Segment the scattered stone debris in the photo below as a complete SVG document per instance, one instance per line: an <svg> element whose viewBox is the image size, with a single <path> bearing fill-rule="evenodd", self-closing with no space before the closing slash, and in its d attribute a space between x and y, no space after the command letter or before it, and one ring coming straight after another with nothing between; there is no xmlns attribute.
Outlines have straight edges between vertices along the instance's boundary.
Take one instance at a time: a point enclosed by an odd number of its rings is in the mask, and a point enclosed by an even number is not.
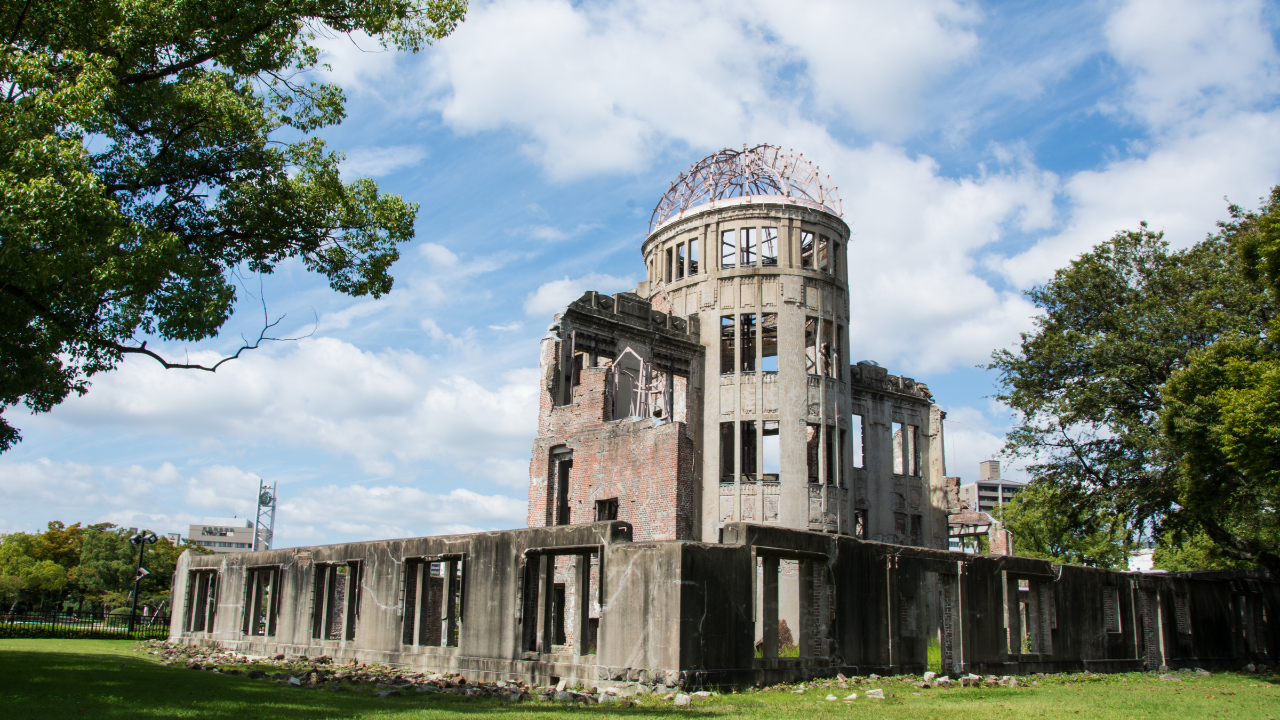
<svg viewBox="0 0 1280 720"><path fill-rule="evenodd" d="M1179 675L1171 673L1159 675L1159 679L1162 681L1181 681L1182 677Z"/></svg>
<svg viewBox="0 0 1280 720"><path fill-rule="evenodd" d="M690 706L692 703L692 699L689 695L683 694L676 694L674 701L674 705L677 707L681 707Z"/></svg>
<svg viewBox="0 0 1280 720"><path fill-rule="evenodd" d="M877 699L881 700L885 699L885 695L883 689L872 689L867 691L866 692L866 697L872 699Z"/></svg>

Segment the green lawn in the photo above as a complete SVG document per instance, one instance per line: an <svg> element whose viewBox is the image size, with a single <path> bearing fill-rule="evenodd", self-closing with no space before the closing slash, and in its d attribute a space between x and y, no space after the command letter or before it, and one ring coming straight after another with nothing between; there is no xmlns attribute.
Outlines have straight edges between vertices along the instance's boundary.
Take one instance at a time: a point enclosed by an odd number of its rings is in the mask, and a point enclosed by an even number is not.
<svg viewBox="0 0 1280 720"><path fill-rule="evenodd" d="M905 682L881 681L844 690L811 688L797 695L789 690L735 693L698 701L690 708L677 710L653 696L635 707L600 706L569 708L535 700L509 705L495 699L471 699L450 695L410 693L401 697L377 698L374 687L348 685L340 692L294 688L266 680L193 671L179 666L161 666L154 656L134 651L134 642L110 640L0 640L0 715L4 720L78 718L135 719L191 717L245 720L252 718L425 718L470 715L536 719L575 714L595 717L642 716L675 713L703 718L879 718L969 720L992 718L1110 718L1136 720L1199 717L1280 719L1280 678L1217 673L1208 679L1190 675L1181 682L1160 682L1154 675L1132 674L1087 678L1060 676L1040 681L1042 686L1011 689L966 688L917 690ZM864 699L865 689L881 687L890 698L882 701ZM856 691L860 698L850 703L823 701L829 693L842 697Z"/></svg>

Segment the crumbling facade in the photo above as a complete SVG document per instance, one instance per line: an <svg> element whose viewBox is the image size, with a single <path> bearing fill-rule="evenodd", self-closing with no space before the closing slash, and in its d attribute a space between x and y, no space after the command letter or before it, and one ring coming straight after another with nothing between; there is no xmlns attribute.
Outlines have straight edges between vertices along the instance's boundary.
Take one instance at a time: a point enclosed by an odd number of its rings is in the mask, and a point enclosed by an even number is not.
<svg viewBox="0 0 1280 720"><path fill-rule="evenodd" d="M1280 584L1264 572L1141 574L1068 566L1013 556L1008 533L960 505L957 478L945 477L943 415L926 386L869 362L849 363L847 253L849 235L831 184L799 155L764 146L712 155L679 178L659 204L642 250L649 277L635 291L608 296L589 291L556 316L542 343L538 434L531 457L527 529L286 549L215 557L182 554L173 583L172 641L215 644L245 653L319 656L460 672L473 679L678 686L773 683L838 673L1115 671L1190 666L1225 668L1272 661L1280 650ZM964 542L986 536L991 554L947 551L949 534ZM784 623L795 647L784 647ZM930 667L930 643L941 655Z"/></svg>

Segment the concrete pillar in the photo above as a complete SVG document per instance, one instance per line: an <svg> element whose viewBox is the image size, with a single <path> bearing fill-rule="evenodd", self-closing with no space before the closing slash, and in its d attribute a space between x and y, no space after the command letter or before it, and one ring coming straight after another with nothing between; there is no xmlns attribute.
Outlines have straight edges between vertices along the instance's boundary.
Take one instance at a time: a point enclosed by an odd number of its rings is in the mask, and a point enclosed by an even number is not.
<svg viewBox="0 0 1280 720"><path fill-rule="evenodd" d="M775 557L762 557L763 572L761 601L763 609L763 657L768 658L776 658L778 654L778 590L779 560Z"/></svg>

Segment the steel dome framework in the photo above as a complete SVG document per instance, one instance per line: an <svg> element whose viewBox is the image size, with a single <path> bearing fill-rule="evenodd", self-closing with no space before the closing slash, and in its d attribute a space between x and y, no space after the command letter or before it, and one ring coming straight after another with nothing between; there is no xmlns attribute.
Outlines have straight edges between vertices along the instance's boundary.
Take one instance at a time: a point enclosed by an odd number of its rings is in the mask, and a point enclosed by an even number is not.
<svg viewBox="0 0 1280 720"><path fill-rule="evenodd" d="M650 223L650 233L670 219L691 208L713 201L746 196L780 196L802 200L821 205L839 215L843 215L838 191L827 176L799 153L771 145L761 144L751 148L744 146L742 150L724 149L697 162L675 180L654 209Z"/></svg>

